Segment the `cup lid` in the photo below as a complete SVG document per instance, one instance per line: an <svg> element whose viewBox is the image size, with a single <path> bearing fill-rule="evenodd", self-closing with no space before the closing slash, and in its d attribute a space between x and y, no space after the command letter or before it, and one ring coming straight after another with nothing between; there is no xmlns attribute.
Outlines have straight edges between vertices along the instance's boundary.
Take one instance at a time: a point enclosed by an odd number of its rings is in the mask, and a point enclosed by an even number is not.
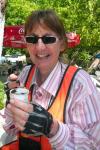
<svg viewBox="0 0 100 150"><path fill-rule="evenodd" d="M14 94L28 94L29 92L29 90L28 89L19 87L19 88L12 89L11 92L12 94L16 93Z"/></svg>

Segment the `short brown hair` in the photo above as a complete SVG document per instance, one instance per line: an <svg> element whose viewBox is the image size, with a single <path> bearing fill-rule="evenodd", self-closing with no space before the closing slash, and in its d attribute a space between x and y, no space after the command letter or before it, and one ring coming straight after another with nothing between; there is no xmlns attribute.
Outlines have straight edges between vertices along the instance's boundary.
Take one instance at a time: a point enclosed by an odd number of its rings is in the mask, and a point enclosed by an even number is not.
<svg viewBox="0 0 100 150"><path fill-rule="evenodd" d="M38 10L34 11L30 14L26 20L25 27L25 35L29 32L31 32L34 26L38 24L43 25L45 25L57 34L57 36L63 40L66 39L65 36L65 30L63 25L61 21L54 11L50 9L51 10L47 9L49 10Z"/></svg>

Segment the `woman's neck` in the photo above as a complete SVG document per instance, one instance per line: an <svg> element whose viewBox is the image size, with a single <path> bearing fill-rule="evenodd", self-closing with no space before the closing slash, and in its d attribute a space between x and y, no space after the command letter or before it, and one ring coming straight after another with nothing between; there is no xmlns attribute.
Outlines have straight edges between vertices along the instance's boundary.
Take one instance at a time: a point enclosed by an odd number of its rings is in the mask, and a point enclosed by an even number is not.
<svg viewBox="0 0 100 150"><path fill-rule="evenodd" d="M49 72L45 73L47 72L43 73L38 70L37 73L36 81L37 81L38 86L40 86L47 78L49 74Z"/></svg>
<svg viewBox="0 0 100 150"><path fill-rule="evenodd" d="M50 69L43 71L45 70L41 70L37 68L37 75L36 80L38 85L40 86L47 78L54 68L56 64L53 66L51 67L53 68L48 68Z"/></svg>

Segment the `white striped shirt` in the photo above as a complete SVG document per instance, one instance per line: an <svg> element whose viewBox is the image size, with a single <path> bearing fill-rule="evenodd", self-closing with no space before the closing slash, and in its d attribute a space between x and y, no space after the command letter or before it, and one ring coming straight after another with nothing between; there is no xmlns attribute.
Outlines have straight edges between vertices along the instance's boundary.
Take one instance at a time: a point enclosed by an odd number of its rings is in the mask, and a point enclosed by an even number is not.
<svg viewBox="0 0 100 150"><path fill-rule="evenodd" d="M89 74L88 74L83 70L79 70L81 71L78 71L74 79L70 92L67 102L66 108L65 123L59 122L59 129L55 136L54 136L48 140L50 141L53 150L100 150L100 98L100 94L92 82ZM58 62L54 69L52 71L43 84L39 87L38 86L36 82L36 77L37 73L36 71L33 77L32 84L34 84L34 87L32 97L32 101L41 105L46 109L47 109L50 104L52 99L51 98L55 96L61 80L62 78L67 65L60 62ZM13 121L10 116L10 114L6 109L6 115L7 115L5 127L6 130L11 133L14 134L16 133L16 128L9 130L9 128L13 123ZM23 70L19 77L20 82L24 85L30 66L26 66Z"/></svg>

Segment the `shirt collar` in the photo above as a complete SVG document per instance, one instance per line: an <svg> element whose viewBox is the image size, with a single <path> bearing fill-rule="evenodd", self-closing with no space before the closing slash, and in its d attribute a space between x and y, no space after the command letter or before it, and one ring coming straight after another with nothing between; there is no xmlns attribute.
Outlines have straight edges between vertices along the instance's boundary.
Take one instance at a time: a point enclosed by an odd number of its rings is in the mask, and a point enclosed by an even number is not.
<svg viewBox="0 0 100 150"><path fill-rule="evenodd" d="M61 74L61 63L58 61L54 68L47 78L40 87L41 88L42 88L46 91L50 93L51 95L55 96L60 82L60 79L59 81ZM32 83L33 84L37 85L36 78L37 74L37 70L36 68Z"/></svg>

